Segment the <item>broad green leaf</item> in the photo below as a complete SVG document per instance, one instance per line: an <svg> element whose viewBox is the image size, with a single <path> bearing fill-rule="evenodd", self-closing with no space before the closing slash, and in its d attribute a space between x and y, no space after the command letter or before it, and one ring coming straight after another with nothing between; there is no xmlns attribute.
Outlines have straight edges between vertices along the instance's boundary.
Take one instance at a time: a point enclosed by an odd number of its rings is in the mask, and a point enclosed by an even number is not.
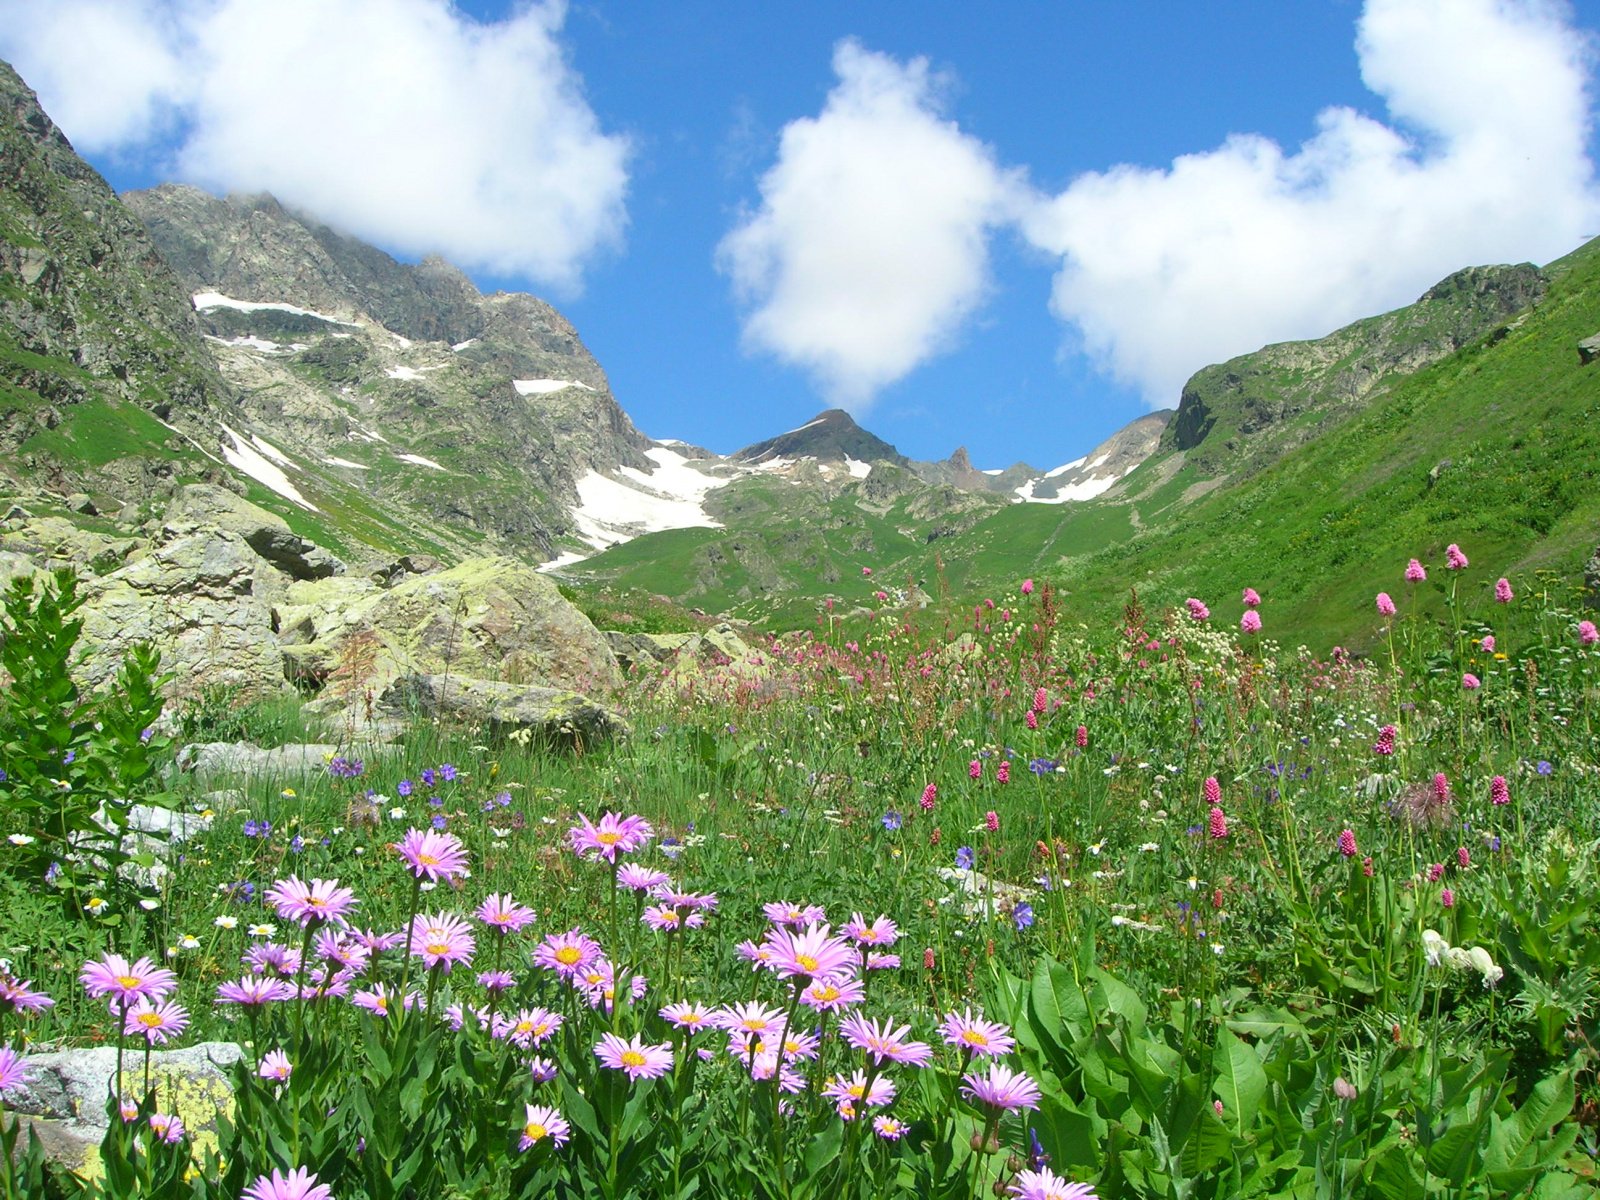
<svg viewBox="0 0 1600 1200"><path fill-rule="evenodd" d="M1268 1085L1267 1077L1255 1050L1240 1039L1229 1029L1223 1028L1213 1056L1213 1064L1216 1075L1216 1093L1223 1103L1223 1119L1242 1133L1253 1126L1259 1105Z"/></svg>

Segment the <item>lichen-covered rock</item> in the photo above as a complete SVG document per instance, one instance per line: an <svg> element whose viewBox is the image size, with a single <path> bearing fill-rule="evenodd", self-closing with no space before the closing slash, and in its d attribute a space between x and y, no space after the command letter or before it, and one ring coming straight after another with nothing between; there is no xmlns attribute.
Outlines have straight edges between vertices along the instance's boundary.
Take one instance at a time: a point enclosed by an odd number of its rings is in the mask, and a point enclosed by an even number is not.
<svg viewBox="0 0 1600 1200"><path fill-rule="evenodd" d="M134 643L151 642L161 651L163 670L173 672L185 689L211 684L238 686L247 694L273 693L283 689L284 672L282 655L272 631L272 612L260 593L273 570L237 534L212 528L168 527L150 549L132 555L126 564L102 578L86 580L82 589L89 598L81 614L84 620L83 643L94 650L84 670L89 683L96 684L112 675Z"/></svg>
<svg viewBox="0 0 1600 1200"><path fill-rule="evenodd" d="M477 728L488 738L527 737L549 744L583 749L628 732L627 722L618 712L570 690L443 676L412 674L395 681L378 697L378 712L444 720Z"/></svg>
<svg viewBox="0 0 1600 1200"><path fill-rule="evenodd" d="M345 564L326 550L294 533L284 519L220 487L207 484L191 484L180 489L168 506L166 518L170 525L190 524L210 526L238 534L256 554L293 578L303 580L318 579L345 573Z"/></svg>
<svg viewBox="0 0 1600 1200"><path fill-rule="evenodd" d="M746 643L732 624L724 623L709 629L695 632L637 634L613 631L606 634L613 652L624 669L631 673L654 673L674 678L721 673L755 677L767 673L766 656Z"/></svg>
<svg viewBox="0 0 1600 1200"><path fill-rule="evenodd" d="M109 1046L26 1056L25 1062L33 1077L26 1085L6 1092L6 1109L31 1119L51 1157L88 1180L100 1175L99 1146L109 1124L106 1106L117 1068L117 1050ZM233 1114L233 1096L228 1069L243 1056L239 1046L225 1042L210 1042L150 1055L151 1080L161 1098L163 1111L178 1114L193 1139L197 1155L216 1148L218 1116ZM124 1093L143 1090L143 1055L127 1054L124 1061Z"/></svg>
<svg viewBox="0 0 1600 1200"><path fill-rule="evenodd" d="M178 756L179 767L205 777L222 774L243 777L255 775L276 778L324 774L329 761L342 751L333 744L292 744L264 749L248 742L218 742L213 743L190 743L182 748Z"/></svg>
<svg viewBox="0 0 1600 1200"><path fill-rule="evenodd" d="M622 685L621 671L604 637L581 612L562 597L553 582L532 568L505 557L472 558L447 570L407 577L387 589L372 581L346 577L294 584L278 613L279 638L290 650L291 666L310 682L321 683L342 675L345 695L380 691L407 674L454 676L563 688L606 696Z"/></svg>

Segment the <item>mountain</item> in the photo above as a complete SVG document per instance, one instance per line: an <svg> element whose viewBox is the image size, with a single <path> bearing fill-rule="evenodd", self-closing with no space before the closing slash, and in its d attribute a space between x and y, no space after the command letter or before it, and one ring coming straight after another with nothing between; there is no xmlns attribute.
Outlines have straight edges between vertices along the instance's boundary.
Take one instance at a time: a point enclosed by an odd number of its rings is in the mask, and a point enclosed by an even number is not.
<svg viewBox="0 0 1600 1200"><path fill-rule="evenodd" d="M294 476L296 492L309 497L332 475L382 504L411 510L419 520L470 539L494 538L502 547L538 560L583 542L571 512L581 505L578 482L593 472L649 471L651 441L638 432L611 394L604 372L566 319L544 301L516 292L483 296L461 272L437 257L410 266L264 196L213 197L190 187L167 185L123 197L189 290L220 369L237 390L250 420L299 452L273 464Z"/></svg>
<svg viewBox="0 0 1600 1200"><path fill-rule="evenodd" d="M815 459L820 462L849 464L853 474L863 478L870 464L879 461L891 462L898 466L907 466L909 461L891 445L861 428L848 413L840 409L829 409L798 428L743 448L730 456L733 462L754 466L770 464L777 460Z"/></svg>
<svg viewBox="0 0 1600 1200"><path fill-rule="evenodd" d="M206 348L186 294L135 216L128 213L102 178L80 159L13 69L0 62L0 399L0 475L70 493L94 493L104 508L140 500L185 471L201 475L215 467L190 440L211 415L233 401Z"/></svg>

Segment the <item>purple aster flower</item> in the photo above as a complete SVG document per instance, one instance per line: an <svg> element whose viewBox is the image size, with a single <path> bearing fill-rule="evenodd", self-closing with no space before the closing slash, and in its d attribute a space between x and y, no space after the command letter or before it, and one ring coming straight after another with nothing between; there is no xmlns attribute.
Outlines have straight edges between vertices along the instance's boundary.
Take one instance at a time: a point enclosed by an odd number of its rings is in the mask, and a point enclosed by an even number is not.
<svg viewBox="0 0 1600 1200"><path fill-rule="evenodd" d="M316 1175L302 1167L290 1171L287 1177L274 1168L270 1175L261 1175L241 1193L241 1200L333 1200L330 1186L318 1183Z"/></svg>
<svg viewBox="0 0 1600 1200"><path fill-rule="evenodd" d="M974 1072L964 1075L962 1092L977 1102L996 1110L1006 1111L1037 1108L1042 1096L1037 1085L1027 1074L1016 1072L997 1062L990 1062L987 1075L981 1076Z"/></svg>
<svg viewBox="0 0 1600 1200"><path fill-rule="evenodd" d="M631 1080L656 1078L670 1070L673 1062L673 1052L670 1043L646 1044L638 1034L626 1042L614 1034L606 1033L593 1051L603 1066L627 1072Z"/></svg>

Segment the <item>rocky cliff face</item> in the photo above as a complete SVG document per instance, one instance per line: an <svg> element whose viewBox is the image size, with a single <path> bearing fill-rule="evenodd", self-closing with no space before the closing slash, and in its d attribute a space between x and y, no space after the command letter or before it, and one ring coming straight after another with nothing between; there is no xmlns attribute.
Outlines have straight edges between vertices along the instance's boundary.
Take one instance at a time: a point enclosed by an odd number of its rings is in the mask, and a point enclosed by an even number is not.
<svg viewBox="0 0 1600 1200"><path fill-rule="evenodd" d="M191 187L167 185L124 197L190 291L223 374L235 385L252 422L296 447L292 476L328 475L385 505L401 505L426 520L498 539L509 551L548 558L573 532L570 510L579 503L577 481L586 473L652 469L643 452L652 444L635 429L610 392L605 375L567 320L545 302L521 293L482 295L461 272L437 257L410 266L263 196L213 197Z"/></svg>
<svg viewBox="0 0 1600 1200"><path fill-rule="evenodd" d="M1541 300L1549 283L1544 274L1532 265L1470 267L1446 278L1410 306L1357 322L1318 340L1277 344L1198 371L1185 386L1177 413L1163 438L1160 449L1188 451L1188 465L1208 475L1249 468L1311 439L1327 422L1342 418L1352 409L1376 401L1384 388L1495 330Z"/></svg>
<svg viewBox="0 0 1600 1200"><path fill-rule="evenodd" d="M175 431L165 430L145 413L189 431L202 427L208 413L229 395L202 341L189 299L137 219L122 207L104 180L81 160L13 69L0 62L0 474L42 482L63 493L99 491L134 501L156 492L189 455L199 459Z"/></svg>

